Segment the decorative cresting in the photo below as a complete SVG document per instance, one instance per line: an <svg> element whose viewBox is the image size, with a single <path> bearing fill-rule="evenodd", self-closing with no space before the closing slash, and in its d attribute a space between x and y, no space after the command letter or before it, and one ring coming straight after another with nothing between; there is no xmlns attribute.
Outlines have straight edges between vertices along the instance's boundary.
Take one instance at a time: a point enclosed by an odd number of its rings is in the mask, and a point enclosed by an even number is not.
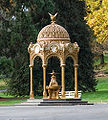
<svg viewBox="0 0 108 120"><path fill-rule="evenodd" d="M52 22L51 20L51 24L44 27L39 33L37 39L37 43L34 44L31 42L28 48L28 51L30 55L30 86L31 84L30 91L30 98L33 99L33 85L32 72L32 68L34 64L34 60L36 56L37 56L41 57L42 61L43 73L43 84L44 88L43 93L43 98L45 98L47 97L46 88L46 70L48 59L53 56L55 56L59 58L61 63L61 79L62 77L61 84L62 88L61 92L62 94L62 98L65 98L65 62L67 57L72 57L74 62L75 74L75 96L77 99L78 95L77 78L77 73L78 61L78 57L79 47L77 43L78 42L72 43L70 42L70 38L68 32L61 26L55 23L55 18L57 14L57 12L55 15L51 15L49 12Z"/></svg>

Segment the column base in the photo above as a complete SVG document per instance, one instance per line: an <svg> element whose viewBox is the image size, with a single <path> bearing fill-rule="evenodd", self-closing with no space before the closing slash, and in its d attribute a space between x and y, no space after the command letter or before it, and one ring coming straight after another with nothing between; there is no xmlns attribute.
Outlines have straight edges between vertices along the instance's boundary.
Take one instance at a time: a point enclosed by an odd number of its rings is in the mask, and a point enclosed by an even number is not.
<svg viewBox="0 0 108 120"><path fill-rule="evenodd" d="M46 99L47 98L47 94L45 90L43 93L43 99Z"/></svg>
<svg viewBox="0 0 108 120"><path fill-rule="evenodd" d="M30 99L34 99L34 95L33 91L31 92L30 93Z"/></svg>
<svg viewBox="0 0 108 120"><path fill-rule="evenodd" d="M76 93L75 94L74 98L77 98L75 99L80 98L78 96L78 92Z"/></svg>
<svg viewBox="0 0 108 120"><path fill-rule="evenodd" d="M65 92L64 90L61 94L61 99L65 99L66 98L65 93Z"/></svg>

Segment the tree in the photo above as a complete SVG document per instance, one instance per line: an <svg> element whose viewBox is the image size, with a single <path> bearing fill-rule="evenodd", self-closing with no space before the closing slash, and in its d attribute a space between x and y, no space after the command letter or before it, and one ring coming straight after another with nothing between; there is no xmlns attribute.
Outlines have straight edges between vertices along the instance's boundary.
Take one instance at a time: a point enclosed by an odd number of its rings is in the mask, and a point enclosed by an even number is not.
<svg viewBox="0 0 108 120"><path fill-rule="evenodd" d="M101 45L103 45L104 51L108 51L108 40L107 40Z"/></svg>
<svg viewBox="0 0 108 120"><path fill-rule="evenodd" d="M4 78L2 79L7 78L11 78L11 77L13 70L13 63L11 58L7 58L4 56L2 57L0 57L0 78Z"/></svg>
<svg viewBox="0 0 108 120"><path fill-rule="evenodd" d="M5 22L6 28L4 25L4 29L2 29L2 38L0 42L5 44L0 46L0 50L1 56L7 56L8 59L10 56L13 62L13 73L11 79L8 84L9 85L9 89L8 90L11 95L20 96L26 95L29 94L29 60L27 48L30 42L36 43L36 37L41 29L46 25L50 23L50 21L48 13L49 12L53 13L54 10L58 12L59 13L58 18L58 22L56 23L59 23L67 29L69 33L71 38L71 42L73 42L77 41L80 47L79 60L79 89L83 90L83 91L87 90L90 91L95 90L96 80L95 82L93 71L93 65L92 67L93 62L92 59L93 57L89 43L90 41L89 37L90 38L87 26L84 21L85 10L84 9L84 2L78 1L79 0L72 1L60 0L62 1L54 0L56 1L46 0L33 0L29 1L23 0L13 0L15 1L9 0L14 4L10 10L9 8L9 16L10 20ZM34 71L38 71L38 80L36 77L37 83L33 85L37 85L37 89L42 88L42 81L39 77L43 78L42 77L40 64L38 65L38 64L42 60L38 59L37 58L38 62L34 64L40 68L40 70L38 69L34 69ZM55 67L53 68L58 70L55 72L60 72L60 68L55 66L52 59L48 61ZM69 67L73 65L71 65L71 60L70 58L70 63L67 63ZM52 68L50 66L48 72L51 72ZM68 82L70 82L71 79L67 76ZM57 59L57 65L59 65L59 61ZM9 32L7 32L8 27L9 28ZM68 85L70 84L69 83L65 83ZM3 42L5 39L5 43ZM69 86L69 90L71 87ZM40 95L40 91L38 91L39 93ZM60 78L59 75L58 78ZM69 74L71 77L70 73Z"/></svg>
<svg viewBox="0 0 108 120"><path fill-rule="evenodd" d="M94 33L95 38L92 40L95 41L95 39L98 43L95 42L96 44L92 46L94 50L97 49L98 47L98 50L93 52L95 52L96 57L98 54L99 58L100 56L101 64L104 65L104 57L103 53L105 45L105 44L108 40L108 8L107 10L108 6L108 1L106 0L85 0L86 4L87 17L86 15L85 19L87 22L87 23L93 31ZM96 56L96 52L97 54Z"/></svg>
<svg viewBox="0 0 108 120"><path fill-rule="evenodd" d="M94 39L91 45L93 54L94 54L94 61L96 58L100 58L100 64L103 65L104 65L104 54L103 53L104 49L103 44L101 44L99 43L95 40Z"/></svg>
<svg viewBox="0 0 108 120"><path fill-rule="evenodd" d="M94 32L95 37L96 35L96 40L100 43L102 43L107 40L108 40L108 1L106 0L85 0L86 4L87 17L86 15L85 19L87 22L87 23Z"/></svg>
<svg viewBox="0 0 108 120"><path fill-rule="evenodd" d="M4 30L3 28L2 31L1 38L2 42L0 41L2 44L0 49L3 56L11 57L14 64L13 65L13 73L11 78L9 82L8 81L9 88L8 90L9 94L17 96L20 96L29 94L29 60L28 53L27 49L30 42L31 42L35 43L37 35L41 28L47 24L48 24L49 17L48 15L48 11L52 11L53 4L52 3L50 0L44 1L46 0L33 0L29 1L23 0L17 0L13 1L11 0L11 1L15 6L12 7L12 9L9 9L10 20L8 21L8 25L4 26ZM9 30L11 31L7 32L7 28L11 29ZM7 51L4 54L3 50ZM7 6L5 6L4 4L4 10ZM3 41L5 40L6 42L4 43ZM38 80L39 82L39 77ZM7 5L7 3L5 4ZM6 22L5 23L6 25ZM6 36L7 35L9 36Z"/></svg>
<svg viewBox="0 0 108 120"><path fill-rule="evenodd" d="M57 19L59 23L60 24L66 28L66 29L69 33L71 40L72 43L76 41L77 42L78 42L80 48L79 57L79 67L78 76L79 84L78 82L79 88L80 90L87 91L85 90L91 91L95 90L96 81L94 77L93 66L93 55L91 49L90 42L90 32L88 30L88 25L87 27L85 20L84 22L84 18L86 14L85 7L85 3L82 1L77 0L71 1L73 0L66 1L68 0L63 0L57 1L59 0L54 0L56 8L55 11L57 11L59 13ZM71 73L65 73L68 74L70 76L72 76ZM71 78L70 81L72 80Z"/></svg>

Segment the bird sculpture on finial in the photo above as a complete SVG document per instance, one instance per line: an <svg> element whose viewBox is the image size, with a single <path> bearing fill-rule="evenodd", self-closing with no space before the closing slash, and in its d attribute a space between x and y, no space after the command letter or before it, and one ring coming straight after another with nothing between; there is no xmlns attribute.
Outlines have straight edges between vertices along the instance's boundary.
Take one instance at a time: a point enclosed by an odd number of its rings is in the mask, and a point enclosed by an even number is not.
<svg viewBox="0 0 108 120"><path fill-rule="evenodd" d="M54 75L55 76L56 74L53 69L52 73L48 73L51 74L53 76Z"/></svg>
<svg viewBox="0 0 108 120"><path fill-rule="evenodd" d="M58 13L57 13L54 15L50 14L52 13L47 13L50 15L51 21L53 24L55 21L55 17L56 17Z"/></svg>
<svg viewBox="0 0 108 120"><path fill-rule="evenodd" d="M52 71L53 72L48 74L52 74L50 75L55 76L56 74L60 74L59 73L55 73L53 69Z"/></svg>

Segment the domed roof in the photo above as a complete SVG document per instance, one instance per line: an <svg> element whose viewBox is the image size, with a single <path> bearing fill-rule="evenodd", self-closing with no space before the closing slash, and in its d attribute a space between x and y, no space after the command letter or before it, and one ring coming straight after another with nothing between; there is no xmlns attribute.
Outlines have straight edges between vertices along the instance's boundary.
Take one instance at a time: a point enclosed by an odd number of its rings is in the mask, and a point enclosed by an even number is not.
<svg viewBox="0 0 108 120"><path fill-rule="evenodd" d="M51 23L51 24L44 27L39 33L37 39L38 43L40 41L70 41L70 38L68 33L63 27L59 25L54 22Z"/></svg>

